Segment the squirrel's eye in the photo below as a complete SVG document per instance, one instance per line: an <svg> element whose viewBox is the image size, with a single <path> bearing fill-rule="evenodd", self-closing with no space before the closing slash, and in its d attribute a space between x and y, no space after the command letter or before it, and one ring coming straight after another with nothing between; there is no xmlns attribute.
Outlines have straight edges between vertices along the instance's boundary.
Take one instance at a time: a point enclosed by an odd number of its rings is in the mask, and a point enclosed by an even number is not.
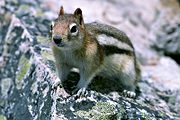
<svg viewBox="0 0 180 120"><path fill-rule="evenodd" d="M73 33L77 31L77 26L73 26L70 31L72 32L70 33Z"/></svg>
<svg viewBox="0 0 180 120"><path fill-rule="evenodd" d="M53 29L53 25L51 23L50 28L51 31Z"/></svg>
<svg viewBox="0 0 180 120"><path fill-rule="evenodd" d="M50 33L52 33L53 27L53 25L50 25Z"/></svg>
<svg viewBox="0 0 180 120"><path fill-rule="evenodd" d="M52 31L53 30L54 22L52 22L50 26L50 30Z"/></svg>
<svg viewBox="0 0 180 120"><path fill-rule="evenodd" d="M77 25L74 23L72 23L69 27L70 33L75 36L76 34L77 36L78 30Z"/></svg>

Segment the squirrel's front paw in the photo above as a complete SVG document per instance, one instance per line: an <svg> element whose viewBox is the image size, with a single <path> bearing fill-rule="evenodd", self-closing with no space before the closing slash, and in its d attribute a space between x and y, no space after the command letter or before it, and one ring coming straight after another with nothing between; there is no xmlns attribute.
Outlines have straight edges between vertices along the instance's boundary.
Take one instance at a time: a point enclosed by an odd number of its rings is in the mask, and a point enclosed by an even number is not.
<svg viewBox="0 0 180 120"><path fill-rule="evenodd" d="M131 98L135 98L136 97L136 93L132 91L124 90L123 92L123 96Z"/></svg>
<svg viewBox="0 0 180 120"><path fill-rule="evenodd" d="M57 89L58 85L61 89L62 86L62 83L60 79L57 77L53 83L52 85L52 89Z"/></svg>
<svg viewBox="0 0 180 120"><path fill-rule="evenodd" d="M78 98L86 95L86 88L84 87L80 88L81 89L77 88L75 90L74 89L72 93L75 94L76 97Z"/></svg>

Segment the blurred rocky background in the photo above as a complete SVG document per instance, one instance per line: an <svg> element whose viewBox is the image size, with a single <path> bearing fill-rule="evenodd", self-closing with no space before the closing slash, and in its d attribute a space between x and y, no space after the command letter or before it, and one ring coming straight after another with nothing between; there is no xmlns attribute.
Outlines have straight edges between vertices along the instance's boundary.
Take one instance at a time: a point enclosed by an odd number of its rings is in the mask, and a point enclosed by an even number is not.
<svg viewBox="0 0 180 120"><path fill-rule="evenodd" d="M28 0L1 0L0 3L0 120L60 120L75 119L79 120L90 119L107 120L126 119L135 120L133 119L172 120L180 120L180 30L180 0L152 0L148 1L132 0L83 0L79 1L75 0L36 0L32 1ZM142 66L142 79L139 83L141 94L135 100L123 97L115 93L110 93L106 94L95 90L96 86L92 83L86 97L79 100L74 100L74 97L68 95L63 88L52 89L57 79L55 72L54 60L51 52L49 34L50 24L57 16L59 9L63 4L66 13L72 13L78 6L82 9L84 17L85 23L96 21L111 25L123 31L129 36L133 43L139 60ZM70 79L72 81L78 77L76 74L71 74Z"/></svg>

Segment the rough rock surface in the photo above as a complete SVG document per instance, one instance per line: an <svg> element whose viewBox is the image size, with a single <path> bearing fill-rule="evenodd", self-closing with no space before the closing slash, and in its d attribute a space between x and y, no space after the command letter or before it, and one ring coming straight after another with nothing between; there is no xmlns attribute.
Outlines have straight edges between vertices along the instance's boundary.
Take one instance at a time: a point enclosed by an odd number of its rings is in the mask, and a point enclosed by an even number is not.
<svg viewBox="0 0 180 120"><path fill-rule="evenodd" d="M177 15L175 16L172 15L174 11L171 10L167 11L167 10L161 13L160 13L159 17L154 23L152 26L150 38L153 42L152 43L152 47L156 49L160 54L163 54L171 57L177 61L180 64L180 29L180 15L178 14L180 11L180 7L174 12L177 12Z"/></svg>
<svg viewBox="0 0 180 120"><path fill-rule="evenodd" d="M106 1L102 2L102 0L94 1L87 0L80 2L67 0L63 0L59 2L57 0L40 2L40 0L33 1L25 0L2 0L0 3L0 120L37 120L48 120L87 119L111 120L118 119L148 119L152 120L161 119L165 120L176 119L180 119L180 89L178 85L180 85L180 67L173 59L157 54L162 51L166 54L173 54L179 55L179 51L178 47L179 37L178 33L180 28L178 21L172 24L170 19L166 19L166 26L164 30L162 25L160 25L162 18L157 16L157 14L163 14L164 10L176 11L179 10L178 1L167 1L153 0L144 2L136 0L121 1L117 0ZM58 79L56 76L54 62L50 47L51 45L49 38L49 26L51 22L56 16L60 5L64 5L67 12L71 12L77 7L81 7L83 10L85 21L90 22L96 20L112 25L126 32L132 40L136 49L138 57L142 64L142 79L139 83L141 94L135 100L123 97L115 92L107 93L107 89L102 89L102 86L98 86L98 81L101 82L101 78L95 78L97 82L90 85L90 89L84 98L78 99L74 96L70 96L67 89L68 85L74 85L79 76L73 72L69 77L70 81L65 87L66 91L62 88L52 89ZM175 11L173 18L179 19ZM168 39L169 36L170 42L163 41ZM152 49L152 45L159 49ZM99 8L100 5L102 9L93 9L91 8ZM156 30L154 25L159 25ZM87 4L91 4L91 7L87 7ZM163 44L159 47L159 42ZM120 7L122 10L118 11ZM170 28L166 27L170 25Z"/></svg>

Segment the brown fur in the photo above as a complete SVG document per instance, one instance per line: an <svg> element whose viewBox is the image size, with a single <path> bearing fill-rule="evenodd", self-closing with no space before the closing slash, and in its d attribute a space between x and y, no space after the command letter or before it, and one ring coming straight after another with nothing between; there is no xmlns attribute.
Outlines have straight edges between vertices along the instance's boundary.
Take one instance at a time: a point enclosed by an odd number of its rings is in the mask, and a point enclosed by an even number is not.
<svg viewBox="0 0 180 120"><path fill-rule="evenodd" d="M61 6L59 14L59 16L64 15L64 11L63 6Z"/></svg>
<svg viewBox="0 0 180 120"><path fill-rule="evenodd" d="M74 12L74 14L64 14L63 6L61 7L58 19L56 21L52 31L52 42L55 35L60 35L62 39L60 43L64 43L64 46L53 45L52 49L55 57L58 74L61 80L64 81L68 73L72 67L77 67L80 71L80 79L77 85L78 93L82 93L87 87L90 82L95 75L100 74L104 76L108 76L112 78L118 79L120 82L126 86L128 90L133 91L135 90L136 83L139 78L140 74L140 69L137 63L133 45L127 36L122 32L112 27L106 25L96 24L89 25L85 26L83 19L81 8L77 8ZM97 36L105 34L109 40L111 36L115 42L107 45L100 44ZM72 31L75 33L71 33L71 28L75 29Z"/></svg>

